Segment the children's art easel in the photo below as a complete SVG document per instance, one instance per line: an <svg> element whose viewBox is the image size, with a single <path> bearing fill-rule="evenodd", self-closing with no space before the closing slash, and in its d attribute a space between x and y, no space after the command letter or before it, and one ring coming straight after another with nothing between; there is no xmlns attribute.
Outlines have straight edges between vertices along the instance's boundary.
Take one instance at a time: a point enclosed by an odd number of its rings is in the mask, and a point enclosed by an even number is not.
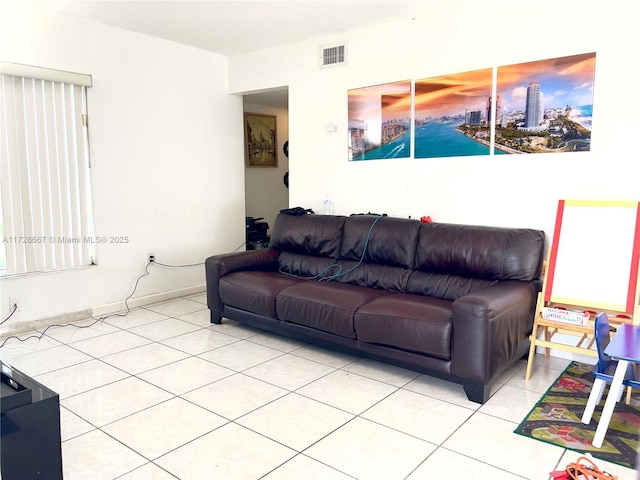
<svg viewBox="0 0 640 480"><path fill-rule="evenodd" d="M586 355L597 356L597 352L591 348L594 342L594 319L596 314L603 311L609 314L612 327L624 323L640 324L640 308L639 304L640 286L640 202L630 201L601 201L559 200L555 228L548 257L544 264L542 290L538 295L525 380L529 380L536 347L544 347L546 357L552 348ZM566 324L542 318L543 307L551 307L589 312L590 318L586 325ZM553 337L559 334L578 338L574 345L556 341Z"/></svg>

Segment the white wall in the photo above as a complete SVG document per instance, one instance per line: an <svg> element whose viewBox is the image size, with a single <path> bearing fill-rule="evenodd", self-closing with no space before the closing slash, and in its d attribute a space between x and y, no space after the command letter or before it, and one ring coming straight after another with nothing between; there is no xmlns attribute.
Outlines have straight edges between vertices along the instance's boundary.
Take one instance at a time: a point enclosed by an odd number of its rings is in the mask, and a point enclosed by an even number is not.
<svg viewBox="0 0 640 480"><path fill-rule="evenodd" d="M276 135L278 162L277 167L267 167L253 168L245 167L245 205L247 217L261 217L272 227L276 216L280 210L288 207L288 191L283 182L283 178L289 167L288 158L284 155L283 146L288 139L288 110L250 103L244 103L244 112L276 115Z"/></svg>
<svg viewBox="0 0 640 480"><path fill-rule="evenodd" d="M93 82L88 97L93 166L92 174L96 235L129 236L128 244L99 245L98 266L82 270L2 279L0 304L3 318L8 313L8 296L20 296L22 307L5 326L17 325L21 322L120 303L132 292L136 278L145 272L146 252L154 252L158 261L170 264L202 263L208 255L232 250L244 241L244 165L241 97L227 94L227 57L76 18L13 6L5 8L0 20L1 60L92 74ZM204 282L204 266L174 269L152 266L149 274L140 281L135 297L202 286Z"/></svg>
<svg viewBox="0 0 640 480"><path fill-rule="evenodd" d="M22 308L7 325L121 302L131 291L138 276L144 272L145 253L154 251L159 261L177 264L203 261L209 254L232 250L244 241L244 163L241 96L228 95L289 85L290 205L321 210L325 193L331 194L336 214L370 211L431 215L436 221L476 223L541 228L552 234L558 198L640 199L640 168L634 142L640 127L640 100L635 93L640 82L640 70L635 66L634 49L640 39L630 1L541 1L519 8L499 0L479 0L418 14L414 19L228 58L80 19L5 4L0 20L0 59L92 74L94 85L88 93L93 157L94 208L98 235L129 235L129 245L103 245L98 252L99 266L86 270L0 280L0 312L8 313L8 296L20 296ZM588 153L347 162L347 89L394 81L421 78L593 51L597 52L592 149ZM203 285L203 268L163 269L156 267L140 281L139 296ZM318 69L319 46L340 41L348 43L348 66L323 70ZM328 134L326 126L336 124L339 131ZM594 229L607 228L594 219Z"/></svg>
<svg viewBox="0 0 640 480"><path fill-rule="evenodd" d="M625 9L631 2L568 1L560 2L541 0L516 9L511 1L481 0L464 5L443 6L441 11L423 12L415 19L236 56L229 59L230 91L235 93L289 85L290 172L295 181L290 187L290 205L309 207L321 212L324 195L330 193L335 203L334 210L340 215L366 211L403 213L411 216L431 215L435 221L540 228L552 236L558 199L640 199L640 165L633 140L640 130L640 101L635 92L640 84L640 70L634 64L632 46L640 44L640 35L632 17ZM595 51L597 51L592 146L589 153L515 155L347 162L347 89L401 80L410 80ZM319 45L347 42L348 66L321 70L318 65ZM337 133L327 133L327 125L338 125ZM594 218L594 231L602 226Z"/></svg>

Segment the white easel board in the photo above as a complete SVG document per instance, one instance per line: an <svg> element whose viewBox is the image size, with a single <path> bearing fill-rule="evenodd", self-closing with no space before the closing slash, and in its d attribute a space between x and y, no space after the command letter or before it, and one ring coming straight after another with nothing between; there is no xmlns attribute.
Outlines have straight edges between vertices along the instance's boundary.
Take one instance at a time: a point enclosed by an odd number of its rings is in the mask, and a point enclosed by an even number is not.
<svg viewBox="0 0 640 480"><path fill-rule="evenodd" d="M554 236L550 254L545 302L573 305L632 314L637 303L636 292L638 277L638 263L640 256L640 202L628 201L603 201L559 200Z"/></svg>

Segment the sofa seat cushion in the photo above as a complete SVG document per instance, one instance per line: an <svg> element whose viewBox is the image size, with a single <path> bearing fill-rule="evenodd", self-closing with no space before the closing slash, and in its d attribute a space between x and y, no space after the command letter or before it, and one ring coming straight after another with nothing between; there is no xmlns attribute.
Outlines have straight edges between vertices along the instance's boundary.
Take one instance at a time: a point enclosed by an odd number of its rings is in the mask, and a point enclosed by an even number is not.
<svg viewBox="0 0 640 480"><path fill-rule="evenodd" d="M334 282L306 280L280 291L276 300L276 310L278 318L284 321L303 325L320 330L349 338L355 338L353 318L358 308L374 299L390 295L387 291Z"/></svg>
<svg viewBox="0 0 640 480"><path fill-rule="evenodd" d="M445 300L409 294L390 294L390 295L375 299L361 307L354 316L354 324L357 337L359 341L379 344L428 355L450 361L451 353L452 327L452 302Z"/></svg>
<svg viewBox="0 0 640 480"><path fill-rule="evenodd" d="M271 271L238 271L223 276L219 282L220 296L224 304L272 318L276 318L276 296L280 291L297 283L304 282L305 280Z"/></svg>

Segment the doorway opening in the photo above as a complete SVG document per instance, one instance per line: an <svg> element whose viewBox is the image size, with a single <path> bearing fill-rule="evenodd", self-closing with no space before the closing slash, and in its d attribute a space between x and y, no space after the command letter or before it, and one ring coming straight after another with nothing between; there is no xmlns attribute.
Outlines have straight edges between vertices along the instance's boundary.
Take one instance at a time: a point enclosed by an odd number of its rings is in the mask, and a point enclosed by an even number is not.
<svg viewBox="0 0 640 480"><path fill-rule="evenodd" d="M288 114L288 86L257 92L248 92L243 95L243 112L264 115L268 118L275 117L275 143L276 165L264 166L249 166L245 159L245 212L247 231L247 249L262 248L269 245L270 229L279 211L289 207L289 186L288 127L289 123ZM258 135L257 141L268 141L268 138L262 138ZM245 138L245 156L247 147ZM247 132L247 126L245 125L245 136Z"/></svg>

